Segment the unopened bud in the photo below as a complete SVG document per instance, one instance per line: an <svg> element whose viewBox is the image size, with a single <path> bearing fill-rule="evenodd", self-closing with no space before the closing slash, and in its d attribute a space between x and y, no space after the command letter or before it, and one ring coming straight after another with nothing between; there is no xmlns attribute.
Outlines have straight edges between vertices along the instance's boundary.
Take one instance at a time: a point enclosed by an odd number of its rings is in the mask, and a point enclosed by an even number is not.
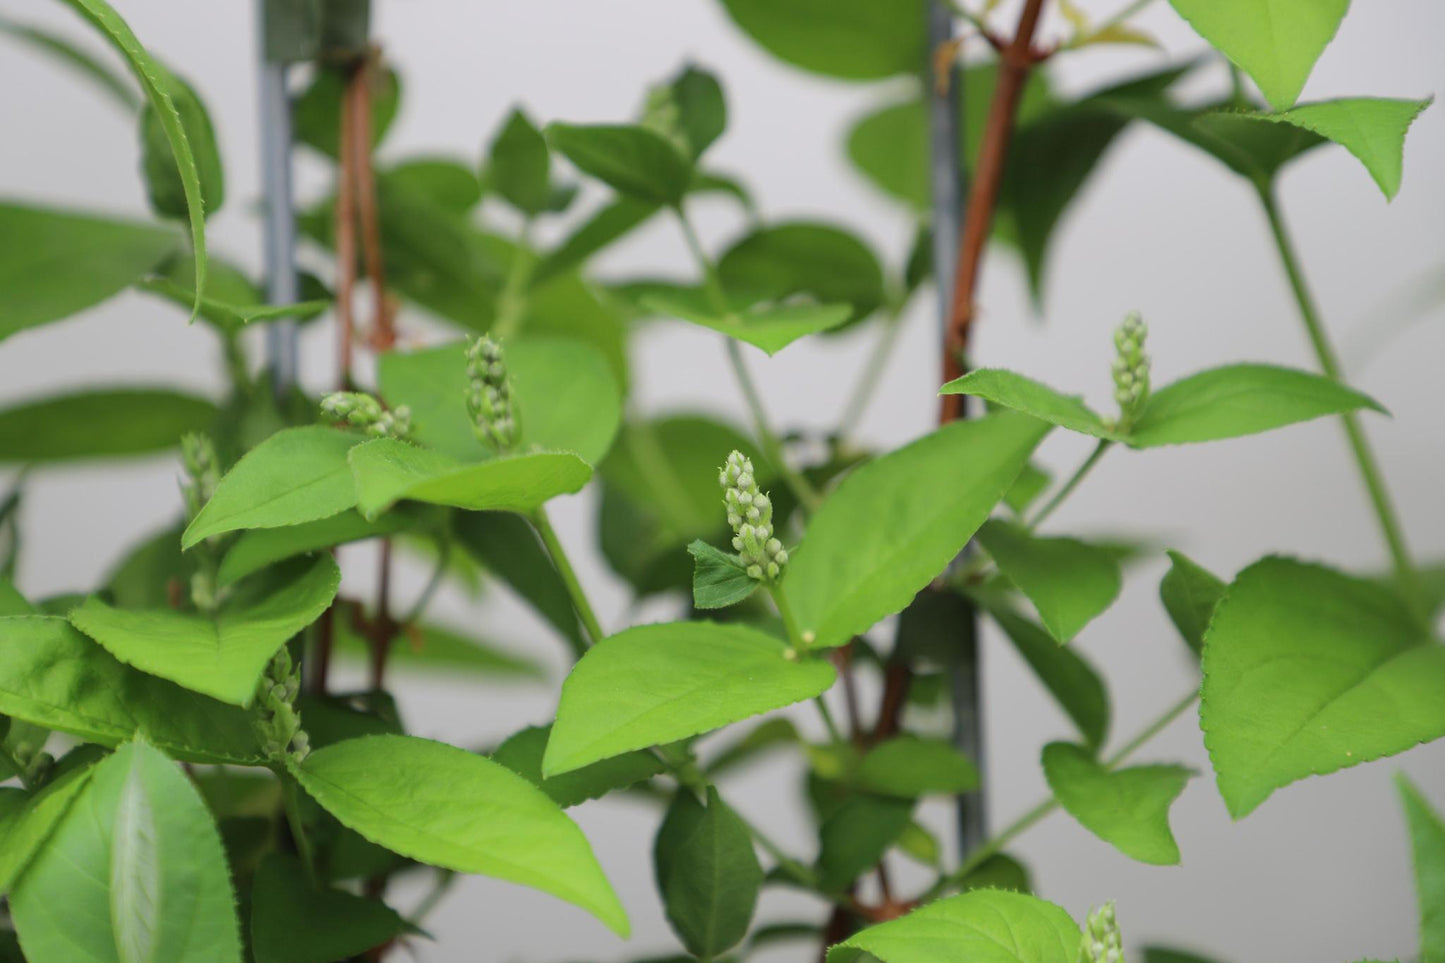
<svg viewBox="0 0 1445 963"><path fill-rule="evenodd" d="M773 521L773 505L769 496L758 489L756 477L751 460L734 450L719 473L719 482L724 491L724 501L728 522L734 533L731 543L749 577L758 580L780 578L788 557L785 548L774 534Z"/></svg>
<svg viewBox="0 0 1445 963"><path fill-rule="evenodd" d="M1115 913L1114 902L1110 901L1089 914L1084 931L1080 953L1081 963L1123 963L1122 937Z"/></svg>
<svg viewBox="0 0 1445 963"><path fill-rule="evenodd" d="M1135 312L1130 314L1113 333L1117 353L1111 367L1115 387L1114 396L1120 410L1119 427L1126 428L1141 411L1149 393L1150 383L1150 361L1144 350L1147 334L1147 327L1139 314Z"/></svg>
<svg viewBox="0 0 1445 963"><path fill-rule="evenodd" d="M518 432L508 372L500 344L489 336L484 335L469 344L466 352L468 385L466 401L476 435L500 453L508 451L516 444Z"/></svg>

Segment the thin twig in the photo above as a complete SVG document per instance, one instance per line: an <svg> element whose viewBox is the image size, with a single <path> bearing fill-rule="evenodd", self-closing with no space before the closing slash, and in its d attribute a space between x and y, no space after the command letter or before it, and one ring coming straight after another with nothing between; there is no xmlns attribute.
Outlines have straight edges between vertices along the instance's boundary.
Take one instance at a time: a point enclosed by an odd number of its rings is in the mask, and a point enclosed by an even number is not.
<svg viewBox="0 0 1445 963"><path fill-rule="evenodd" d="M353 138L354 178L364 260L373 295L374 319L368 342L373 351L380 353L393 349L396 341L393 308L386 284L375 180L372 159L372 92L376 75L377 53L374 49L362 60L352 75L347 91L348 109L352 112L351 133Z"/></svg>

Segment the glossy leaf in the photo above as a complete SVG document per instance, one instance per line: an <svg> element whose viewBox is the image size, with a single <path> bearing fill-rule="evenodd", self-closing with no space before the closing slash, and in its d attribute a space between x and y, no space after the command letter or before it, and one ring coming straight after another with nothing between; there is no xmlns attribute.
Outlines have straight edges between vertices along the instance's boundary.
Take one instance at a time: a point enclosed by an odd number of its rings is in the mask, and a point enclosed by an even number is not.
<svg viewBox="0 0 1445 963"><path fill-rule="evenodd" d="M1279 109L1289 108L1297 100L1318 57L1333 38L1350 0L1270 0L1266 4L1250 0L1170 0L1172 6L1202 37L1253 78L1272 105Z"/></svg>
<svg viewBox="0 0 1445 963"><path fill-rule="evenodd" d="M1205 633L1216 607L1228 588L1224 582L1179 552L1170 550L1171 567L1160 582L1160 598L1170 618L1196 657L1202 655Z"/></svg>
<svg viewBox="0 0 1445 963"><path fill-rule="evenodd" d="M177 448L184 433L209 429L219 413L215 405L206 399L162 389L138 388L128 389L94 390L27 401L0 411L0 462L44 463L151 454Z"/></svg>
<svg viewBox="0 0 1445 963"><path fill-rule="evenodd" d="M701 610L720 609L742 602L752 595L761 584L759 580L751 578L736 555L727 554L700 540L694 540L687 549L694 559L693 598L694 607Z"/></svg>
<svg viewBox="0 0 1445 963"><path fill-rule="evenodd" d="M220 586L227 586L270 565L300 555L361 540L395 534L417 525L419 520L416 513L399 510L387 513L372 521L368 521L355 511L347 511L320 520L271 529L257 529L243 532L224 555L218 572Z"/></svg>
<svg viewBox="0 0 1445 963"><path fill-rule="evenodd" d="M309 426L279 431L248 452L222 478L214 494L183 533L182 544L187 550L210 536L240 529L276 528L329 518L357 505L357 497L346 453L364 439L360 435L322 426Z"/></svg>
<svg viewBox="0 0 1445 963"><path fill-rule="evenodd" d="M1189 768L1173 765L1152 765L1110 770L1095 761L1090 752L1076 745L1057 742L1044 747L1042 759L1046 780L1060 805L1089 830L1135 860L1157 865L1171 865L1180 862L1179 850L1169 826L1169 809L1191 776Z"/></svg>
<svg viewBox="0 0 1445 963"><path fill-rule="evenodd" d="M0 340L24 329L67 318L100 303L119 293L166 258L180 243L180 236L168 228L6 203L0 205L0 249L8 252L0 266L0 287L6 294L0 305Z"/></svg>
<svg viewBox="0 0 1445 963"><path fill-rule="evenodd" d="M251 704L259 682L271 658L288 640L314 621L330 606L340 584L340 571L330 556L322 556L277 591L262 597L224 606L215 616L166 610L133 611L114 608L93 596L70 613L70 622L127 664L213 698L244 707Z"/></svg>
<svg viewBox="0 0 1445 963"><path fill-rule="evenodd" d="M1122 579L1117 562L1109 551L1072 538L1034 536L1021 527L1001 520L992 520L979 530L978 539L1002 572L1034 605L1043 624L1060 643L1067 643L1090 621L1108 608L1117 597L1122 586Z"/></svg>
<svg viewBox="0 0 1445 963"><path fill-rule="evenodd" d="M628 751L674 742L818 695L832 685L835 671L823 661L787 659L787 646L775 638L743 625L690 622L640 626L609 636L589 650L566 679L543 766L544 775L555 776Z"/></svg>
<svg viewBox="0 0 1445 963"><path fill-rule="evenodd" d="M850 80L871 80L918 72L926 62L926 10L923 0L909 0L885 6L868 0L723 0L724 7L737 25L770 53L790 64L822 75Z"/></svg>
<svg viewBox="0 0 1445 963"><path fill-rule="evenodd" d="M946 959L966 959L980 963L1077 963L1081 935L1079 928L1061 907L1028 895L984 889L931 902L897 920L869 927L828 951L826 963L863 963L869 953L883 963L933 963Z"/></svg>
<svg viewBox="0 0 1445 963"><path fill-rule="evenodd" d="M978 397L994 405L1022 412L1056 426L1102 439L1115 438L1115 434L1102 418L1087 407L1080 396L1062 394L1037 381L1007 370L983 368L973 371L944 385L939 394L963 394Z"/></svg>
<svg viewBox="0 0 1445 963"><path fill-rule="evenodd" d="M359 511L367 518L374 518L402 498L476 511L497 510L531 513L554 496L580 491L592 474L589 465L571 452L538 452L502 457L473 464L461 463L443 454L387 438L378 438L356 447L349 455Z"/></svg>
<svg viewBox="0 0 1445 963"><path fill-rule="evenodd" d="M15 888L10 904L27 958L35 963L128 963L143 960L164 960L179 963L241 963L242 951L231 881L219 834L202 798L177 765L149 744L139 741L124 746L95 766L87 784Z"/></svg>
<svg viewBox="0 0 1445 963"><path fill-rule="evenodd" d="M1324 774L1411 748L1418 743L1445 736L1445 702L1438 697L1445 680L1445 647L1427 638L1392 591L1322 567L1270 556L1239 573L1216 609L1205 637L1200 723L1225 805L1236 820L1250 813L1276 789L1310 775Z"/></svg>
<svg viewBox="0 0 1445 963"><path fill-rule="evenodd" d="M916 593L942 572L1009 489L1049 427L1035 419L1004 413L947 426L851 472L825 500L810 520L804 540L792 557L782 585L803 637L816 647L840 646L881 619L906 607ZM948 479L950 497L938 498L939 480Z"/></svg>
<svg viewBox="0 0 1445 963"><path fill-rule="evenodd" d="M1445 821L1402 772L1396 778L1411 838L1416 889L1420 915L1419 963L1433 963L1445 959Z"/></svg>
<svg viewBox="0 0 1445 963"><path fill-rule="evenodd" d="M747 934L763 879L763 871L755 853L750 830L709 785L704 806L686 789L678 791L659 828L654 849L655 879L669 923L687 949L701 959L711 960L738 943Z"/></svg>
<svg viewBox="0 0 1445 963"><path fill-rule="evenodd" d="M1098 674L1075 652L1058 644L1042 627L1000 605L990 603L988 610L1033 671L1074 723L1090 748L1097 750L1103 743L1108 730L1110 715L1108 695Z"/></svg>
<svg viewBox="0 0 1445 963"><path fill-rule="evenodd" d="M536 785L561 807L568 808L589 800L600 798L610 792L627 788L661 773L664 768L661 760L653 753L639 750L612 757L570 772L548 778L542 777L542 762L552 726L534 726L523 729L507 739L492 753L491 758Z"/></svg>
<svg viewBox="0 0 1445 963"><path fill-rule="evenodd" d="M958 794L978 789L979 775L973 763L957 749L943 740L904 735L887 740L870 749L860 762L854 778L859 789L884 795L911 798L933 794Z"/></svg>
<svg viewBox="0 0 1445 963"><path fill-rule="evenodd" d="M627 918L581 832L544 793L518 775L488 759L438 742L401 735L379 735L349 740L315 751L293 769L305 790L344 825L391 851L446 869L496 877L548 892L590 912L622 937L628 934Z"/></svg>
<svg viewBox="0 0 1445 963"><path fill-rule="evenodd" d="M853 311L847 304L818 304L810 302L767 302L745 307L738 305L726 312L719 310L701 288L656 289L642 298L644 308L661 315L681 319L716 331L759 348L772 356L802 337L835 328L847 321Z"/></svg>
<svg viewBox="0 0 1445 963"><path fill-rule="evenodd" d="M124 665L102 648L71 627L66 619L52 616L0 617L0 713L108 747L141 736L177 758L198 762L258 764L261 756L247 713Z"/></svg>
<svg viewBox="0 0 1445 963"><path fill-rule="evenodd" d="M660 134L641 126L613 125L580 126L554 123L546 128L547 141L582 171L602 181L630 198L661 205L675 205L681 202L687 190L691 176L691 164L675 146Z"/></svg>
<svg viewBox="0 0 1445 963"><path fill-rule="evenodd" d="M853 309L850 320L862 319L882 305L887 297L882 268L875 253L859 237L831 224L799 221L762 227L735 242L718 260L718 273L726 289L759 301L781 301L802 294L823 303L848 303Z"/></svg>
<svg viewBox="0 0 1445 963"><path fill-rule="evenodd" d="M394 939L408 928L405 920L383 902L333 888L317 889L308 884L304 869L296 858L273 852L263 858L253 880L251 892L251 944L256 963L325 963L359 956Z"/></svg>

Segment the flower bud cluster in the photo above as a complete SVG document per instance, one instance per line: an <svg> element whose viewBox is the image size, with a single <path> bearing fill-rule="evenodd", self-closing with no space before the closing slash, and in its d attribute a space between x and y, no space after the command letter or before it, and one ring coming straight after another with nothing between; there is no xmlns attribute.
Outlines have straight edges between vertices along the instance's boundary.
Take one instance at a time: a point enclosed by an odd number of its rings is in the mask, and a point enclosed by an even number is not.
<svg viewBox="0 0 1445 963"><path fill-rule="evenodd" d="M1148 396L1150 385L1150 361L1144 350L1148 327L1136 311L1130 314L1115 331L1114 338L1117 353L1112 365L1112 370L1115 387L1115 399L1119 406L1121 414L1121 422L1127 422L1140 411Z"/></svg>
<svg viewBox="0 0 1445 963"><path fill-rule="evenodd" d="M385 409L376 398L362 392L333 392L322 399L320 407L323 413L334 421L361 428L372 436L405 439L411 431L410 409L405 405L389 410Z"/></svg>
<svg viewBox="0 0 1445 963"><path fill-rule="evenodd" d="M518 430L509 378L501 345L490 336L484 335L469 344L466 354L468 384L467 405L473 421L473 429L479 438L500 452L507 452L517 443Z"/></svg>
<svg viewBox="0 0 1445 963"><path fill-rule="evenodd" d="M197 433L188 433L181 438L182 459L185 476L181 486L188 522L194 520L215 492L220 480L219 460L213 443L209 436ZM218 580L218 568L219 538L214 536L202 542L197 554L197 566L191 577L190 590L192 602L198 611L205 613L213 612L220 606L221 596Z"/></svg>
<svg viewBox="0 0 1445 963"><path fill-rule="evenodd" d="M759 580L777 580L788 560L788 553L778 538L774 535L771 500L757 485L752 462L735 449L719 473L719 482L723 489L728 521L734 532L732 546L737 551L749 577Z"/></svg>
<svg viewBox="0 0 1445 963"><path fill-rule="evenodd" d="M301 717L294 704L300 689L300 666L293 661L287 648L283 646L272 659L258 687L253 724L267 759L279 761L289 754L298 762L309 754L309 737L301 727Z"/></svg>
<svg viewBox="0 0 1445 963"><path fill-rule="evenodd" d="M1086 923L1080 955L1081 963L1123 963L1122 939L1115 913L1115 904L1111 901L1090 913Z"/></svg>

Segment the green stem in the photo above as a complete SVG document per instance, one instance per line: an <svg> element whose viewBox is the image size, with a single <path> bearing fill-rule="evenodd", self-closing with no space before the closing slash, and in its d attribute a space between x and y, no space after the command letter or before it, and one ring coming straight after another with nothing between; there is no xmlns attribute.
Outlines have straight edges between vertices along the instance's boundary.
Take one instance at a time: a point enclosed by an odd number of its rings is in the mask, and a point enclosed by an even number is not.
<svg viewBox="0 0 1445 963"><path fill-rule="evenodd" d="M1359 471L1393 561L1396 578L1410 605L1418 614L1423 611L1418 573L1411 558L1397 515L1374 454L1355 413L1347 412L1340 416ZM1341 366L1322 323L1271 187L1261 184L1258 194L1268 220L1277 250L1289 280L1300 314L1321 369L1332 380L1343 382Z"/></svg>
<svg viewBox="0 0 1445 963"><path fill-rule="evenodd" d="M318 878L313 847L304 827L300 812L299 801L299 783L288 771L278 773L281 780L285 813L292 836L296 844L308 880L312 886L318 885Z"/></svg>
<svg viewBox="0 0 1445 963"><path fill-rule="evenodd" d="M1112 445L1109 439L1101 439L1087 458L1044 507L1039 510L1026 526L1029 531L1033 531L1058 508L1061 503L1068 497Z"/></svg>
<svg viewBox="0 0 1445 963"><path fill-rule="evenodd" d="M783 622L786 633L791 644L800 651L806 651L810 643L802 638L790 606L780 584L771 580L765 582L767 590L775 605Z"/></svg>
<svg viewBox="0 0 1445 963"><path fill-rule="evenodd" d="M545 508L539 507L533 515L532 520L582 622L592 645L604 639L605 634L547 515ZM573 640L574 654L579 658L585 653L587 646Z"/></svg>
<svg viewBox="0 0 1445 963"><path fill-rule="evenodd" d="M1143 746L1150 741L1193 705L1199 698L1198 690L1189 692L1105 760L1105 768L1114 769L1121 765Z"/></svg>
<svg viewBox="0 0 1445 963"><path fill-rule="evenodd" d="M903 327L900 311L894 310L884 319L883 328L874 346L866 355L863 368L847 402L836 431L840 439L846 439L852 434L875 395L882 379L883 372L899 341Z"/></svg>
<svg viewBox="0 0 1445 963"><path fill-rule="evenodd" d="M773 430L760 394L748 371L738 341L724 335L728 359L750 412L758 439L767 457L775 466L806 512L814 511L821 501L820 495L804 477L789 465L779 436ZM715 311L726 318L732 314L716 268L704 249L696 232L680 205L673 209L693 257L703 274L704 287Z"/></svg>
<svg viewBox="0 0 1445 963"><path fill-rule="evenodd" d="M422 591L401 621L401 625L409 625L416 622L424 613L444 579L451 556L452 544L450 538L439 539L437 561L427 582Z"/></svg>
<svg viewBox="0 0 1445 963"><path fill-rule="evenodd" d="M521 322L526 302L525 293L535 265L535 259L530 249L531 219L523 224L513 255L503 289L497 300L497 314L492 326L492 335L500 341L514 335Z"/></svg>

